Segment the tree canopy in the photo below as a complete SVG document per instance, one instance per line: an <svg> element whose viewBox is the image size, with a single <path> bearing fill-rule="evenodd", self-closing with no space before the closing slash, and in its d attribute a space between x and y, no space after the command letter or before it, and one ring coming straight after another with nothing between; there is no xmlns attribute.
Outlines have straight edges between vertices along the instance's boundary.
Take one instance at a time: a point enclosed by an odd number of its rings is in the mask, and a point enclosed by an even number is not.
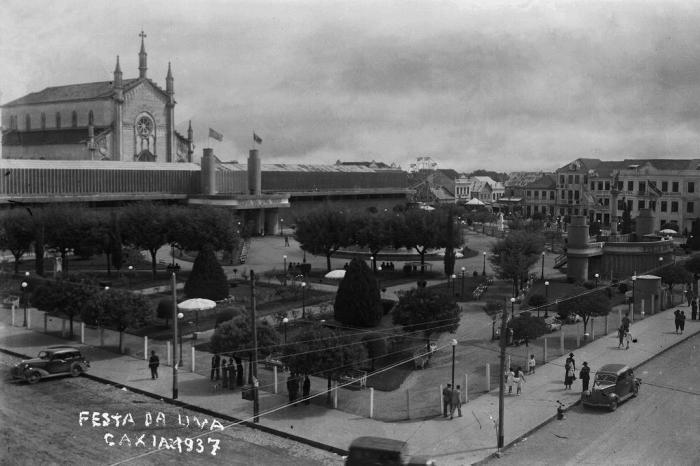
<svg viewBox="0 0 700 466"><path fill-rule="evenodd" d="M327 270L331 271L331 256L339 249L350 244L350 233L347 222L347 214L337 206L327 204L296 218L296 227L294 237L300 244L302 249L313 254L323 254L327 261Z"/></svg>
<svg viewBox="0 0 700 466"><path fill-rule="evenodd" d="M383 312L377 278L364 261L358 258L353 258L348 265L345 276L341 281L335 298L334 311L334 318L345 325L367 327L374 327L380 322Z"/></svg>
<svg viewBox="0 0 700 466"><path fill-rule="evenodd" d="M12 254L14 258L14 274L19 273L19 264L22 256L30 250L34 237L34 225L32 219L25 210L19 211L7 211L0 214L0 250L9 250Z"/></svg>
<svg viewBox="0 0 700 466"><path fill-rule="evenodd" d="M168 220L167 207L148 202L138 203L127 206L121 213L119 220L124 241L136 248L147 251L151 254L152 273L155 280L157 263L156 256L157 251L164 245L168 243L169 227Z"/></svg>
<svg viewBox="0 0 700 466"><path fill-rule="evenodd" d="M424 287L418 287L402 293L399 297L399 302L392 312L394 324L401 325L406 333L422 332L428 345L431 334L448 331L453 333L459 325L460 317L460 309L453 297Z"/></svg>
<svg viewBox="0 0 700 466"><path fill-rule="evenodd" d="M509 232L507 237L496 242L492 248L489 260L499 278L513 280L514 285L516 290L520 289L520 285L523 278L527 276L529 270L540 258L541 253L544 248L544 240L541 234L520 230Z"/></svg>
<svg viewBox="0 0 700 466"><path fill-rule="evenodd" d="M218 301L226 298L229 294L229 287L227 278L221 266L216 258L214 251L211 245L205 245L199 252L195 260L190 274L187 279L184 289L185 295L189 298L204 298Z"/></svg>
<svg viewBox="0 0 700 466"><path fill-rule="evenodd" d="M584 325L584 332L585 334L589 318L608 315L611 310L610 300L604 290L598 290L593 292L587 292L578 296L559 302L558 309L558 313L565 319L569 313L575 313L582 317Z"/></svg>

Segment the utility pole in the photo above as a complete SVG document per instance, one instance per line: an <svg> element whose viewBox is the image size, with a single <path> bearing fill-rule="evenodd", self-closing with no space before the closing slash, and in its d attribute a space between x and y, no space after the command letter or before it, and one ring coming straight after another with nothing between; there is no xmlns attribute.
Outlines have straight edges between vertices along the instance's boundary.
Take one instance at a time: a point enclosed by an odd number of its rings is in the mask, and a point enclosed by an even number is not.
<svg viewBox="0 0 700 466"><path fill-rule="evenodd" d="M174 271L171 275L172 285L172 297L173 313L172 317L173 321L173 352L172 367L173 371L172 382L172 396L173 400L178 399L178 367L177 358L175 357L175 353L177 345L178 331L178 317L177 312L176 289L176 276Z"/></svg>
<svg viewBox="0 0 700 466"><path fill-rule="evenodd" d="M499 454L504 445L504 388L505 390L504 383L505 365L506 357L506 343L507 337L506 338L507 325L507 308L504 308L502 315L500 342L500 358L499 391L499 412L498 433L497 446Z"/></svg>
<svg viewBox="0 0 700 466"><path fill-rule="evenodd" d="M259 423L259 400L258 387L259 385L257 377L257 365L258 353L257 342L256 319L255 279L255 274L253 270L250 271L251 289L251 323L253 348L252 369L253 395L254 422Z"/></svg>

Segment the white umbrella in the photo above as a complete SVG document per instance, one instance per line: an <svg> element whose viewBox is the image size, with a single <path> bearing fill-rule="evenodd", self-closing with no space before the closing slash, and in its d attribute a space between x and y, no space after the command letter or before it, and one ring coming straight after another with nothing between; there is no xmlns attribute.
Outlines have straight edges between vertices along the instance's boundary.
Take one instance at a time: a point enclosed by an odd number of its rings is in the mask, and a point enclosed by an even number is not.
<svg viewBox="0 0 700 466"><path fill-rule="evenodd" d="M207 310L212 309L216 306L216 302L212 300L201 298L192 298L177 304L178 309L185 310Z"/></svg>
<svg viewBox="0 0 700 466"><path fill-rule="evenodd" d="M676 234L678 232L672 229L668 229L668 228L660 231L659 233L667 235Z"/></svg>
<svg viewBox="0 0 700 466"><path fill-rule="evenodd" d="M485 205L485 203L477 198L472 198L470 201L466 202L465 206L466 205L472 206L474 205L481 206Z"/></svg>
<svg viewBox="0 0 700 466"><path fill-rule="evenodd" d="M332 279L340 279L344 278L346 271L343 269L337 269L329 272L324 275L325 278Z"/></svg>

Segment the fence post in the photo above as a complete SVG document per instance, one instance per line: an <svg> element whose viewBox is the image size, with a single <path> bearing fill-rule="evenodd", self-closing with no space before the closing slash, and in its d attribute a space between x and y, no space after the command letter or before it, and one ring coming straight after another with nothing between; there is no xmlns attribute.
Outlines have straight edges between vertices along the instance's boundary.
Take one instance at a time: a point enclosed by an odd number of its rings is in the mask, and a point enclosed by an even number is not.
<svg viewBox="0 0 700 466"><path fill-rule="evenodd" d="M595 340L595 332L594 319L595 318L591 317L591 334L592 340Z"/></svg>
<svg viewBox="0 0 700 466"><path fill-rule="evenodd" d="M61 319L61 336L65 338L66 334L66 321L65 319Z"/></svg>
<svg viewBox="0 0 700 466"><path fill-rule="evenodd" d="M507 356L507 361L506 368L504 369L509 370L511 367L511 356L509 353Z"/></svg>
<svg viewBox="0 0 700 466"><path fill-rule="evenodd" d="M44 333L47 333L48 331L48 313L46 312L44 312Z"/></svg>
<svg viewBox="0 0 700 466"><path fill-rule="evenodd" d="M605 317L605 323L604 332L606 336L609 332L608 318L608 314L606 314Z"/></svg>
<svg viewBox="0 0 700 466"><path fill-rule="evenodd" d="M14 304L12 304L11 313L12 314L11 319L11 325L14 326L15 326L15 309L16 309Z"/></svg>
<svg viewBox="0 0 700 466"><path fill-rule="evenodd" d="M491 383L490 364L486 362L485 369L485 386L486 384L485 390L487 393L491 391Z"/></svg>
<svg viewBox="0 0 700 466"><path fill-rule="evenodd" d="M144 336L144 360L148 361L148 336Z"/></svg>
<svg viewBox="0 0 700 466"><path fill-rule="evenodd" d="M406 405L407 415L407 419L410 419L410 399L409 390L406 390Z"/></svg>
<svg viewBox="0 0 700 466"><path fill-rule="evenodd" d="M653 293L651 296L651 314L654 315L655 311L655 296Z"/></svg>
<svg viewBox="0 0 700 466"><path fill-rule="evenodd" d="M27 329L30 329L31 327L31 310L29 309L27 309Z"/></svg>
<svg viewBox="0 0 700 466"><path fill-rule="evenodd" d="M544 340L543 351L543 364L546 364L547 362L547 340L549 339L545 338Z"/></svg>
<svg viewBox="0 0 700 466"><path fill-rule="evenodd" d="M273 387L273 393L276 394L278 393L278 376L277 367L275 364L273 367L274 384Z"/></svg>
<svg viewBox="0 0 700 466"><path fill-rule="evenodd" d="M167 340L166 343L167 364L167 365L172 366L171 355L171 344L170 340Z"/></svg>
<svg viewBox="0 0 700 466"><path fill-rule="evenodd" d="M622 313L620 308L618 308L618 319L619 319L618 323L618 327L622 325L621 319L621 315Z"/></svg>
<svg viewBox="0 0 700 466"><path fill-rule="evenodd" d="M645 316L645 301L643 298L641 301L641 318L643 319Z"/></svg>
<svg viewBox="0 0 700 466"><path fill-rule="evenodd" d="M560 345L561 353L565 353L564 335L564 331L562 327L560 337Z"/></svg>
<svg viewBox="0 0 700 466"><path fill-rule="evenodd" d="M196 351L194 347L191 347L191 357L192 361L191 372L194 373L195 371L195 353Z"/></svg>
<svg viewBox="0 0 700 466"><path fill-rule="evenodd" d="M468 401L468 374L465 373L464 379L465 381L465 392L464 403L467 403Z"/></svg>
<svg viewBox="0 0 700 466"><path fill-rule="evenodd" d="M334 392L334 398L333 403L334 409L337 409L338 405L338 383L336 380L334 383L333 394Z"/></svg>
<svg viewBox="0 0 700 466"><path fill-rule="evenodd" d="M80 334L81 334L80 338L81 344L84 344L85 342L85 323L83 322L81 322Z"/></svg>
<svg viewBox="0 0 700 466"><path fill-rule="evenodd" d="M372 419L374 415L374 388L370 387L370 412L369 416L371 420ZM336 406L335 406L337 409L337 396L336 399Z"/></svg>

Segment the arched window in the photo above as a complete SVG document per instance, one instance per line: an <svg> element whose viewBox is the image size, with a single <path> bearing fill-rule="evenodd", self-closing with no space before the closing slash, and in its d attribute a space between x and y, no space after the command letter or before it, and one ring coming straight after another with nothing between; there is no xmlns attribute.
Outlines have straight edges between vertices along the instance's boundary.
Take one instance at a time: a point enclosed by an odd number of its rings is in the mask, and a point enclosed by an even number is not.
<svg viewBox="0 0 700 466"><path fill-rule="evenodd" d="M25 130L28 131L31 129L31 118L29 114L27 114L25 120L25 126L26 126Z"/></svg>
<svg viewBox="0 0 700 466"><path fill-rule="evenodd" d="M78 126L78 119L77 112L74 110L72 113L72 127L74 127L74 128Z"/></svg>
<svg viewBox="0 0 700 466"><path fill-rule="evenodd" d="M93 125L94 123L94 115L92 110L89 111L88 119L88 123L89 125Z"/></svg>
<svg viewBox="0 0 700 466"><path fill-rule="evenodd" d="M41 114L41 129L44 130L46 129L46 115L43 111Z"/></svg>
<svg viewBox="0 0 700 466"><path fill-rule="evenodd" d="M56 112L55 119L56 124L55 125L57 129L60 129L61 127L61 116L60 112Z"/></svg>

